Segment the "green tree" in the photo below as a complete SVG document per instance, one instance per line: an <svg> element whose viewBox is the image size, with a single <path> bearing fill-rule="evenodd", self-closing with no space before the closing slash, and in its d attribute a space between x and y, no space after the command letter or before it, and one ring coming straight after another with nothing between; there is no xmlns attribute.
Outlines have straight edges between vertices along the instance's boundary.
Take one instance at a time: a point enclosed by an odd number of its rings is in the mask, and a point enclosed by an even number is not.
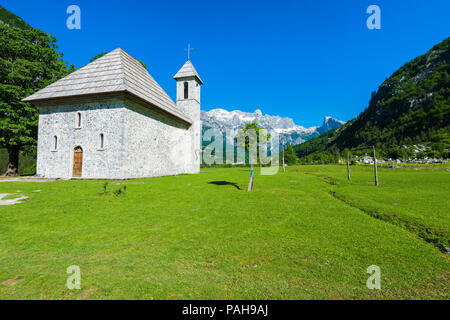
<svg viewBox="0 0 450 320"><path fill-rule="evenodd" d="M259 152L261 142L260 135L260 131L266 128L261 127L255 122L249 123L244 126L244 128L240 129L237 134L235 139L237 140L238 146L246 151L246 153L253 154L257 157L255 159L257 163L260 163L260 156L259 158L260 150ZM270 140L271 136L270 134L266 133L266 144Z"/></svg>
<svg viewBox="0 0 450 320"><path fill-rule="evenodd" d="M92 62L102 57L107 54L106 52L103 52L99 53L99 54L95 56L90 59L90 62Z"/></svg>
<svg viewBox="0 0 450 320"><path fill-rule="evenodd" d="M72 65L69 70L62 59L63 55L57 52L56 38L34 28L18 28L0 24L0 147L7 149L9 157L7 169L5 175L9 176L18 175L19 152L24 146L36 145L38 121L38 107L26 103L21 100L64 76L74 69Z"/></svg>
<svg viewBox="0 0 450 320"><path fill-rule="evenodd" d="M99 54L95 56L90 59L90 62L92 62L102 57L107 54L106 52L103 52L99 53ZM147 64L145 62L141 61L138 60L144 68L147 68Z"/></svg>
<svg viewBox="0 0 450 320"><path fill-rule="evenodd" d="M255 159L261 166L260 155L260 148L263 137L262 136L261 130L266 128L261 127L255 122L246 124L245 127L239 130L235 138L237 141L237 146L245 150L246 154L248 154L249 160L251 167L251 172L253 172L253 167ZM254 180L254 172L250 177L248 191L253 190ZM271 139L271 135L266 132L266 137L264 142L267 146L267 142Z"/></svg>
<svg viewBox="0 0 450 320"><path fill-rule="evenodd" d="M288 164L292 165L297 163L298 159L295 152L294 148L289 144L288 144L285 149L284 153L285 163Z"/></svg>

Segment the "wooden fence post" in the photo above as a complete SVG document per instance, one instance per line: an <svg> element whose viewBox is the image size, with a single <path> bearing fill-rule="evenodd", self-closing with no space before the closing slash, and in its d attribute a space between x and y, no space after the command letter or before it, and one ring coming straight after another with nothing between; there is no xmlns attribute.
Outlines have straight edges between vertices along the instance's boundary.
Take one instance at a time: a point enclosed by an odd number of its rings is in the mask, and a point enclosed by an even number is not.
<svg viewBox="0 0 450 320"><path fill-rule="evenodd" d="M350 173L349 162L349 151L347 151L347 173L348 181L352 180L351 179Z"/></svg>
<svg viewBox="0 0 450 320"><path fill-rule="evenodd" d="M282 134L281 138L282 148L282 160L283 172L285 172L285 167L284 152L284 139Z"/></svg>
<svg viewBox="0 0 450 320"><path fill-rule="evenodd" d="M373 145L373 152L374 164L374 168L375 182L375 186L378 186L379 185L378 181L377 166L377 162L375 150L375 148Z"/></svg>
<svg viewBox="0 0 450 320"><path fill-rule="evenodd" d="M251 171L249 183L248 187L248 191L252 191L253 189L254 174L253 163L251 165Z"/></svg>

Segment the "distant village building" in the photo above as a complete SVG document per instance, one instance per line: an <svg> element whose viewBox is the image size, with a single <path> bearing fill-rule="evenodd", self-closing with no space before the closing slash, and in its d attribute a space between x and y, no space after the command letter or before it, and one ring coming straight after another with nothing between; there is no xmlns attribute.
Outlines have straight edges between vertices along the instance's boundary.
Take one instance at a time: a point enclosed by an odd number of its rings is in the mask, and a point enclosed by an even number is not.
<svg viewBox="0 0 450 320"><path fill-rule="evenodd" d="M177 82L177 98L176 105L141 64L122 49L118 48L75 72L24 99L40 107L37 155L37 174L42 177L55 178L73 178L118 179L161 176L185 173L199 173L200 167L200 87L203 83L189 59L174 77Z"/></svg>
<svg viewBox="0 0 450 320"><path fill-rule="evenodd" d="M361 159L360 158L359 163L368 164L374 164L374 161L372 157L366 155Z"/></svg>

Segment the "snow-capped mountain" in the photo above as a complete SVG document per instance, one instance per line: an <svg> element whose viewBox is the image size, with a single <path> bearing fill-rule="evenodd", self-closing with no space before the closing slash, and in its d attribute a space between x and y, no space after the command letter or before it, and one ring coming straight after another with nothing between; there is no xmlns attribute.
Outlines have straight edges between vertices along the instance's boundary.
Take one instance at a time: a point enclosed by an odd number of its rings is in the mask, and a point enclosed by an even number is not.
<svg viewBox="0 0 450 320"><path fill-rule="evenodd" d="M263 115L259 108L252 113L245 112L237 110L229 111L222 109L215 109L208 111L201 111L201 118L203 130L213 128L224 132L228 129L232 137L226 137L231 139L236 135L237 131L243 127L248 123L256 122L261 126L269 130L273 130L284 136L285 143L293 145L300 144L329 130L336 128L345 123L345 122L326 116L322 126L315 126L308 128L295 124L292 118L268 115Z"/></svg>
<svg viewBox="0 0 450 320"><path fill-rule="evenodd" d="M322 125L318 130L319 133L322 134L330 130L332 130L344 124L345 124L345 122L340 120L338 120L328 116L326 116Z"/></svg>

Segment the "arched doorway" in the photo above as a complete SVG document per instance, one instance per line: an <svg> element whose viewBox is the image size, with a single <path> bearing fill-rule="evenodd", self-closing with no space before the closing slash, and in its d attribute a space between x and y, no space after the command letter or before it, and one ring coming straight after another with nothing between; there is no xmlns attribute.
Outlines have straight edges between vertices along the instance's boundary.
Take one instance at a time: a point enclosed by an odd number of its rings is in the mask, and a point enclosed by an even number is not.
<svg viewBox="0 0 450 320"><path fill-rule="evenodd" d="M78 146L74 148L74 153L73 172L73 177L80 177L82 176L82 172L83 154L83 149L79 146Z"/></svg>

